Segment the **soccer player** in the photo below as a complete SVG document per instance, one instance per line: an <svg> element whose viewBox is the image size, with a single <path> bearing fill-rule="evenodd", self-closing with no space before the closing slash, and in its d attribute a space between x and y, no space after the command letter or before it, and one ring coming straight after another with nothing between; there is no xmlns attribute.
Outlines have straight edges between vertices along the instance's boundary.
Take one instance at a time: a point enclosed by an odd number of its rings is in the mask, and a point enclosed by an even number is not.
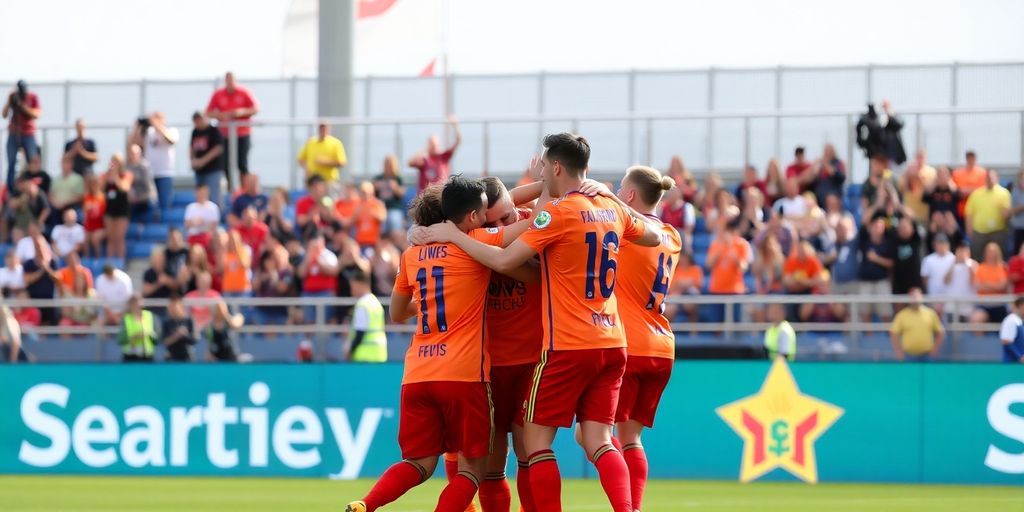
<svg viewBox="0 0 1024 512"><path fill-rule="evenodd" d="M675 353L675 339L668 319L664 316L665 306L664 302L682 250L682 242L677 229L656 219L655 212L664 192L672 188L675 182L649 166L629 167L621 183L617 198L636 211L645 215L658 225L662 244L653 248L624 243L619 255L619 265L630 270L621 275L615 290L619 311L627 339L627 362L616 413L617 446L622 452L629 470L632 508L640 511L648 471L647 457L641 444L641 433L644 427L652 428L658 404L671 375ZM602 184L600 194L611 195Z"/></svg>
<svg viewBox="0 0 1024 512"><path fill-rule="evenodd" d="M457 247L446 243L408 248L403 254L392 296L390 312L393 321L402 322L413 316L417 317L417 328L406 356L400 409L399 440L403 460L387 470L365 498L348 504L346 512L371 512L395 500L433 474L442 452L460 452L459 473L442 492L436 510L450 512L463 512L472 501L483 473L492 441L488 359L483 329L484 303L481 299L486 294L490 270L472 259ZM416 224L426 226L448 220L484 243L501 244L505 233L500 229L475 229L483 225L486 203L483 186L455 175L442 187L429 187L413 204L411 211ZM522 270L508 269L512 275L525 280L536 279L537 271L524 266Z"/></svg>
<svg viewBox="0 0 1024 512"><path fill-rule="evenodd" d="M584 138L566 133L545 136L542 163L542 177L549 195L560 198L540 208L529 230L503 250L474 240L449 222L430 226L431 238L453 242L475 259L505 275L539 253L541 261L544 350L535 369L525 410L524 443L529 456L530 489L538 511L561 511L559 470L551 446L558 427L571 427L574 416L581 425L584 447L598 470L601 483L615 512L632 512L627 466L620 452L611 444L611 432L626 359L626 342L614 294L618 250L623 239L652 248L661 242L658 228L647 229L648 220L607 197L589 197L577 192L584 181L591 149Z"/></svg>

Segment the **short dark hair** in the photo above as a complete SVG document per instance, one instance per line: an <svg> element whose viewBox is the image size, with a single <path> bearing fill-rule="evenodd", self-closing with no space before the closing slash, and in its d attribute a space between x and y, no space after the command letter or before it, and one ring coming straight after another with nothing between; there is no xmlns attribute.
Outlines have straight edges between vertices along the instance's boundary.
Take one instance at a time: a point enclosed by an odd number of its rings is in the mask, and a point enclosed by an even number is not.
<svg viewBox="0 0 1024 512"><path fill-rule="evenodd" d="M544 137L543 142L549 160L558 162L573 174L578 175L588 167L591 150L589 143L584 137L566 132L555 134L549 134Z"/></svg>
<svg viewBox="0 0 1024 512"><path fill-rule="evenodd" d="M483 177L479 180L484 187L487 200L487 208L492 208L506 190L507 190L504 184L499 178L492 176L486 176L488 177Z"/></svg>
<svg viewBox="0 0 1024 512"><path fill-rule="evenodd" d="M356 282L363 283L369 285L371 282L370 275L365 271L359 268L353 268L348 274L349 280L352 282Z"/></svg>
<svg viewBox="0 0 1024 512"><path fill-rule="evenodd" d="M424 189L410 204L409 209L409 215L415 224L421 226L428 226L444 222L444 218L441 206L441 199L444 185L440 184L433 184Z"/></svg>
<svg viewBox="0 0 1024 512"><path fill-rule="evenodd" d="M441 197L441 207L444 218L456 223L462 222L469 212L476 211L484 206L482 197L485 191L484 186L479 181L467 179L459 175L453 175L445 182Z"/></svg>
<svg viewBox="0 0 1024 512"><path fill-rule="evenodd" d="M1018 296L1014 301L1014 306L1018 308L1023 307L1024 307L1024 296Z"/></svg>
<svg viewBox="0 0 1024 512"><path fill-rule="evenodd" d="M794 153L796 156L800 156L804 154L806 149L802 146L797 146Z"/></svg>
<svg viewBox="0 0 1024 512"><path fill-rule="evenodd" d="M976 157L976 152L973 150L967 150L965 156L967 158L972 158Z"/></svg>
<svg viewBox="0 0 1024 512"><path fill-rule="evenodd" d="M306 180L307 187L311 187L315 184L324 182L324 178L319 175L315 174L311 176Z"/></svg>
<svg viewBox="0 0 1024 512"><path fill-rule="evenodd" d="M195 187L196 190L203 189L203 188L208 189L209 189L209 185L208 184L204 182L199 182Z"/></svg>

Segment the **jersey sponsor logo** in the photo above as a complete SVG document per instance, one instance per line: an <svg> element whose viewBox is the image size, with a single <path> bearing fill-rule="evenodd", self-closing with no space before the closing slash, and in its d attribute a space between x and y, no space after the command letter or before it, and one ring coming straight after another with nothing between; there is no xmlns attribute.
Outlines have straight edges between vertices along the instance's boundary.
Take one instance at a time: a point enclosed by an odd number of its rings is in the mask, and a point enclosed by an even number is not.
<svg viewBox="0 0 1024 512"><path fill-rule="evenodd" d="M740 472L740 482L749 482L757 479L776 468L781 468L808 483L816 483L818 479L814 442L844 414L843 409L800 392L797 383L783 358L776 358L758 393L720 407L715 412L745 441Z"/></svg>
<svg viewBox="0 0 1024 512"><path fill-rule="evenodd" d="M490 234L496 234L500 232L500 228L496 227L487 227L489 228L485 228L486 232Z"/></svg>
<svg viewBox="0 0 1024 512"><path fill-rule="evenodd" d="M535 228L540 229L546 228L550 224L552 219L550 214L546 211L541 211L534 220L533 225Z"/></svg>

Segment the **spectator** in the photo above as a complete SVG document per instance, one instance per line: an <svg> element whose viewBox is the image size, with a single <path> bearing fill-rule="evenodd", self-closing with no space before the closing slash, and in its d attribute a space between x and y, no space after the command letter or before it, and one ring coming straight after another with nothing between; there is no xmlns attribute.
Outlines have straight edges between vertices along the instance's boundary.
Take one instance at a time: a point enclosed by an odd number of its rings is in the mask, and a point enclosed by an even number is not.
<svg viewBox="0 0 1024 512"><path fill-rule="evenodd" d="M860 262L858 273L859 284L858 293L864 296L887 296L892 294L890 272L894 264L895 251L886 231L885 219L881 216L875 216L868 225L862 227L858 237L859 242ZM891 308L888 304L874 303L868 303L862 309L862 321L867 322L871 321L872 312L877 313L882 321L888 321L891 317Z"/></svg>
<svg viewBox="0 0 1024 512"><path fill-rule="evenodd" d="M913 362L926 362L937 355L942 345L944 334L944 329L937 313L932 309L923 303L921 290L915 287L910 290L909 295L911 302L908 307L902 308L895 316L890 329L891 341L896 359L900 361L909 360Z"/></svg>
<svg viewBox="0 0 1024 512"><path fill-rule="evenodd" d="M738 198L742 206L746 206L746 195L748 190L752 189L756 189L763 195L765 192L765 184L764 180L759 179L756 168L752 165L748 164L744 166L743 181L735 188L735 197Z"/></svg>
<svg viewBox="0 0 1024 512"><path fill-rule="evenodd" d="M187 271L189 256L189 250L184 240L181 230L174 226L169 226L168 231L167 243L164 249L164 258L166 273L177 278L184 272Z"/></svg>
<svg viewBox="0 0 1024 512"><path fill-rule="evenodd" d="M51 233L51 238L53 242L53 247L58 257L65 260L71 253L82 253L86 243L86 235L84 227L77 222L77 212L73 209L68 209L64 211L63 220L63 224L54 227Z"/></svg>
<svg viewBox="0 0 1024 512"><path fill-rule="evenodd" d="M947 212L933 212L931 221L928 227L928 247L934 247L934 239L940 234L944 235L950 243L951 247L958 247L960 243L965 241L963 234L953 212L945 211Z"/></svg>
<svg viewBox="0 0 1024 512"><path fill-rule="evenodd" d="M0 305L0 362L15 364L19 362L30 362L30 355L23 349L22 342L21 329L13 311L5 305Z"/></svg>
<svg viewBox="0 0 1024 512"><path fill-rule="evenodd" d="M937 173L936 168L930 165L927 160L927 151L923 148L919 148L916 152L915 159L912 164L918 171L919 176L925 188L926 189L930 189L934 186Z"/></svg>
<svg viewBox="0 0 1024 512"><path fill-rule="evenodd" d="M232 335L232 331L239 329L244 325L244 316L240 314L230 314L228 308L224 302L220 302L212 308L212 319L206 332L209 342L207 358L212 361L227 362L248 362L252 358L247 354L241 354Z"/></svg>
<svg viewBox="0 0 1024 512"><path fill-rule="evenodd" d="M65 273L70 267L61 270L61 276L62 284L61 297L76 299L94 299L96 295L92 282L91 272L86 267L81 267L80 271ZM62 308L59 326L78 327L92 325L98 317L98 311L94 306L79 305ZM65 279L70 276L70 283Z"/></svg>
<svg viewBox="0 0 1024 512"><path fill-rule="evenodd" d="M150 265L143 274L142 296L147 299L167 299L174 295L181 295L182 287L176 275L168 272L165 249L156 245L152 250L149 257ZM154 313L162 317L166 313L162 308L154 308Z"/></svg>
<svg viewBox="0 0 1024 512"><path fill-rule="evenodd" d="M834 235L829 228L824 210L818 205L816 197L812 192L806 192L802 195L805 205L806 213L802 219L798 219L797 223L797 232L800 238L810 241L816 250L821 253L825 253L831 250L834 239Z"/></svg>
<svg viewBox="0 0 1024 512"><path fill-rule="evenodd" d="M776 237L768 237L757 248L752 270L754 279L755 293L759 295L782 294L785 289L783 283L784 275L784 265L787 260L783 255L781 247ZM767 318L767 306L758 304L752 308L752 320L756 322L764 322Z"/></svg>
<svg viewBox="0 0 1024 512"><path fill-rule="evenodd" d="M692 249L692 245L693 233L696 222L696 216L694 206L684 199L684 193L683 189L677 186L665 192L664 197L661 203L661 210L659 217L663 222L672 226L678 231L683 241L683 246Z"/></svg>
<svg viewBox="0 0 1024 512"><path fill-rule="evenodd" d="M959 206L959 212L962 217L968 197L976 190L985 187L988 176L988 171L984 168L977 165L976 153L972 150L968 150L965 155L966 165L955 170L952 174L952 180L956 187L960 191L961 199Z"/></svg>
<svg viewBox="0 0 1024 512"><path fill-rule="evenodd" d="M714 198L709 207L704 210L704 212L707 228L714 234L720 232L726 224L735 220L740 216L740 209L738 208L736 199L729 190L722 188L717 188L714 194Z"/></svg>
<svg viewBox="0 0 1024 512"><path fill-rule="evenodd" d="M392 287L398 272L398 268L401 257L401 251L393 244L386 240L380 243L370 259L371 271L374 277L374 294L384 296L389 293L389 287Z"/></svg>
<svg viewBox="0 0 1024 512"><path fill-rule="evenodd" d="M331 215L332 212L321 212L321 227L331 224L326 219L333 218L339 222L339 229L348 231L352 229L355 223L355 214L357 209L361 202L360 193L356 186L350 182L346 182L341 188L336 200L333 205L333 213L337 215Z"/></svg>
<svg viewBox="0 0 1024 512"><path fill-rule="evenodd" d="M1012 311L1002 322L999 333L999 337L1002 345L1003 363L1024 363L1024 322L1021 317L1024 313L1024 298L1018 297L1012 304Z"/></svg>
<svg viewBox="0 0 1024 512"><path fill-rule="evenodd" d="M304 259L297 269L297 274L302 280L302 295L306 297L328 297L335 296L336 278L339 269L337 256L326 248L323 234L317 232L309 240ZM316 306L306 306L304 318L307 323L313 323L316 319ZM325 318L331 316L328 308Z"/></svg>
<svg viewBox="0 0 1024 512"><path fill-rule="evenodd" d="M14 215L14 228L12 234L13 239L20 240L31 224L40 227L45 226L50 210L49 203L45 194L41 193L39 186L35 180L22 177L17 182L22 193L10 201L10 207Z"/></svg>
<svg viewBox="0 0 1024 512"><path fill-rule="evenodd" d="M930 215L934 217L935 213L951 213L957 220L961 219L959 205L962 198L961 192L956 188L956 184L952 182L948 168L944 166L941 166L937 169L934 184L926 193L924 200L928 206Z"/></svg>
<svg viewBox="0 0 1024 512"><path fill-rule="evenodd" d="M110 164L106 175L104 191L106 196L105 226L106 230L107 256L111 258L119 258L123 261L126 257L126 239L129 222L130 211L129 192L132 188L133 176L131 172L127 170L123 156L116 152L111 158Z"/></svg>
<svg viewBox="0 0 1024 512"><path fill-rule="evenodd" d="M101 187L99 178L94 175L87 175L85 179L85 188L86 192L83 198L84 227L88 240L87 254L91 254L95 258L103 255L103 246L106 236L105 224L106 208L106 197Z"/></svg>
<svg viewBox="0 0 1024 512"><path fill-rule="evenodd" d="M42 169L42 160L40 155L37 154L28 159L26 168L18 177L30 180L37 184L40 190L44 195L48 195L50 190L52 180L50 174L46 171Z"/></svg>
<svg viewBox="0 0 1024 512"><path fill-rule="evenodd" d="M784 187L784 196L775 202L774 207L785 218L791 221L797 221L801 220L808 214L807 203L804 197L800 195L800 185L797 178L787 178Z"/></svg>
<svg viewBox="0 0 1024 512"><path fill-rule="evenodd" d="M887 183L878 191L875 202L870 205L861 212L863 219L872 219L876 217L883 218L887 229L895 229L900 219L904 217L909 217L913 218L913 212L902 204L898 192L891 183Z"/></svg>
<svg viewBox="0 0 1024 512"><path fill-rule="evenodd" d="M104 302L102 320L107 325L118 325L125 311L127 302L134 292L132 281L124 271L116 268L108 262L103 269L103 273L95 279L95 287L97 298Z"/></svg>
<svg viewBox="0 0 1024 512"><path fill-rule="evenodd" d="M167 126L164 112L156 111L148 117L148 123L137 123L131 140L142 147L145 158L149 165L156 191L158 204L161 212L171 209L173 201L173 181L176 171L176 144L180 136L177 128Z"/></svg>
<svg viewBox="0 0 1024 512"><path fill-rule="evenodd" d="M358 188L359 200L354 216L355 240L364 251L371 250L380 239L382 230L387 217L387 212L385 204L375 197L372 182L362 182Z"/></svg>
<svg viewBox="0 0 1024 512"><path fill-rule="evenodd" d="M808 189L813 185L814 177L812 170L812 165L805 159L805 148L801 146L797 146L794 152L794 160L786 169L785 176L787 180L795 179L799 186L801 192Z"/></svg>
<svg viewBox="0 0 1024 512"><path fill-rule="evenodd" d="M221 219L219 207L210 198L210 189L206 183L199 183L195 191L195 201L187 206L184 215L184 223L188 236L187 240L190 245L201 245L205 248L209 249L213 235L216 231Z"/></svg>
<svg viewBox="0 0 1024 512"><path fill-rule="evenodd" d="M228 124L232 122L238 123L236 130L237 140L237 165L241 174L249 174L248 156L251 146L251 128L248 121L259 112L259 106L253 94L245 87L237 84L233 72L226 72L225 77L225 86L216 90L213 94L206 108L205 116L210 118L217 119L223 138L227 140L229 133ZM219 202L221 196L215 195Z"/></svg>
<svg viewBox="0 0 1024 512"><path fill-rule="evenodd" d="M1013 252L1019 251L1024 244L1024 166L1018 172L1016 181L1012 187L1011 196L1011 209L1010 213L1011 217L1010 223L1013 230Z"/></svg>
<svg viewBox="0 0 1024 512"><path fill-rule="evenodd" d="M224 140L219 130L209 124L209 120L197 111L193 116L193 128L190 145L190 153L191 167L195 174L195 182L198 190L200 185L205 185L214 201L218 206L222 198L221 183L224 177Z"/></svg>
<svg viewBox="0 0 1024 512"><path fill-rule="evenodd" d="M693 296L700 295L704 285L704 273L702 268L694 262L692 253L684 250L680 254L678 264L671 283L670 295L679 296ZM695 324L698 320L698 305L688 302L681 304L667 304L665 314L666 318L673 320L677 317L680 311L684 314L687 321Z"/></svg>
<svg viewBox="0 0 1024 512"><path fill-rule="evenodd" d="M198 283L197 276L203 273L210 274L211 282L210 287L216 291L220 288L219 276L214 274L214 266L210 262L209 252L201 245L192 245L189 250L187 265L185 270L179 274L179 281L187 293L198 289Z"/></svg>
<svg viewBox="0 0 1024 512"><path fill-rule="evenodd" d="M712 169L705 177L703 190L698 191L697 195L694 202L701 213L707 217L708 213L715 209L717 205L716 201L720 199L719 192L723 187L723 181L717 172Z"/></svg>
<svg viewBox="0 0 1024 512"><path fill-rule="evenodd" d="M885 136L881 120L873 104L869 103L867 106L867 112L861 115L856 125L856 137L855 142L859 148L863 150L865 155L869 160L880 154L884 156L886 152L885 141Z"/></svg>
<svg viewBox="0 0 1024 512"><path fill-rule="evenodd" d="M406 192L400 172L398 159L396 155L388 154L384 160L382 173L374 177L374 186L376 197L384 203L387 213L387 218L385 230L394 240L397 235L404 238L406 213L404 200Z"/></svg>
<svg viewBox="0 0 1024 512"><path fill-rule="evenodd" d="M793 245L798 239L796 231L790 222L784 219L778 211L773 209L769 212L770 216L764 230L763 230L755 236L754 245L759 247L770 237L774 237L779 243L784 256L788 256L791 252Z"/></svg>
<svg viewBox="0 0 1024 512"><path fill-rule="evenodd" d="M903 217L899 222L894 241L895 245L893 255L892 278L892 293L899 295L908 294L911 290L922 287L921 276L922 255L921 250L921 241L914 223L909 217Z"/></svg>
<svg viewBox="0 0 1024 512"><path fill-rule="evenodd" d="M777 199L783 196L785 192L785 180L778 159L773 158L769 160L766 169L765 188L766 204L771 208Z"/></svg>
<svg viewBox="0 0 1024 512"><path fill-rule="evenodd" d="M1023 244L1016 254L1009 259L1008 266L1008 277L1012 293L1017 294L1024 293L1024 246Z"/></svg>
<svg viewBox="0 0 1024 512"><path fill-rule="evenodd" d="M739 220L740 224L739 231L742 237L749 241L753 240L757 234L765 228L765 222L770 215L764 206L764 197L762 192L756 188L748 188L744 191L745 197L741 199L742 210L739 216Z"/></svg>
<svg viewBox="0 0 1024 512"><path fill-rule="evenodd" d="M745 294L746 290L744 275L747 271L752 258L751 249L749 243L737 234L737 221L728 224L711 244L707 253L707 266L710 270L709 292L716 295L729 294ZM717 311L716 318L723 318L725 305L715 308Z"/></svg>
<svg viewBox="0 0 1024 512"><path fill-rule="evenodd" d="M296 201L296 207L295 212L297 225L300 232L305 233L315 231L320 221L320 212L319 208L323 198L326 197L327 188L323 178L318 175L313 175L307 179L307 194Z"/></svg>
<svg viewBox="0 0 1024 512"><path fill-rule="evenodd" d="M956 257L950 250L950 239L944 234L938 234L934 240L934 252L924 257L922 261L920 274L924 281L925 289L929 297L934 297L947 295L948 286L946 277L956 262ZM942 303L934 303L934 308L941 314L944 308Z"/></svg>
<svg viewBox="0 0 1024 512"><path fill-rule="evenodd" d="M15 307L12 312L16 321L23 329L28 328L30 333L34 338L34 328L43 325L43 320L41 308L31 307ZM28 300L32 298L27 290L22 290L15 295L15 299L20 300Z"/></svg>
<svg viewBox="0 0 1024 512"><path fill-rule="evenodd" d="M383 306L371 290L371 277L366 271L356 270L349 274L352 296L358 298L355 306L345 350L345 360L360 362L382 363L387 361L387 337L385 331L385 319Z"/></svg>
<svg viewBox="0 0 1024 512"><path fill-rule="evenodd" d="M8 165L8 170L6 184L8 190L13 190L15 183L15 168L18 152L23 150L27 161L39 154L39 146L35 138L35 123L42 111L37 95L29 90L25 80L19 80L15 88L9 95L2 109L2 114L4 118L11 116L8 128L8 136L6 150Z"/></svg>
<svg viewBox="0 0 1024 512"><path fill-rule="evenodd" d="M812 188L819 204L827 204L826 199L829 195L843 196L843 188L847 174L844 162L838 158L834 146L830 142L824 146L822 158L811 167L811 174L813 175Z"/></svg>
<svg viewBox="0 0 1024 512"><path fill-rule="evenodd" d="M80 276L85 283L86 288L91 289L95 286L92 273L90 269L82 264L80 259L77 253L71 252L68 257L63 268L58 271L58 283L62 295L72 288L75 282Z"/></svg>
<svg viewBox="0 0 1024 512"><path fill-rule="evenodd" d="M794 361L797 350L797 337L795 331L786 319L784 304L771 302L768 306L768 318L772 325L766 330L764 338L764 346L767 356L771 360L781 357Z"/></svg>
<svg viewBox="0 0 1024 512"><path fill-rule="evenodd" d="M338 231L334 235L328 248L338 256L338 270L336 294L340 297L359 297L353 293L349 277L352 273L359 271L369 274L373 272L372 266L369 260L363 256L359 246L346 232ZM351 308L347 306L336 306L333 317L340 323L347 322Z"/></svg>
<svg viewBox="0 0 1024 512"><path fill-rule="evenodd" d="M925 184L919 168L915 162L908 165L904 175L899 179L897 187L903 203L908 207L913 214L913 218L915 222L924 223L929 219L929 207L927 202Z"/></svg>
<svg viewBox="0 0 1024 512"><path fill-rule="evenodd" d="M963 297L975 295L975 272L978 267L978 263L970 257L970 249L968 244L962 243L956 248L954 263L944 276L945 290L945 295L949 297ZM971 304L962 302L956 303L949 302L942 308L945 314L951 316L956 315L960 321L967 322L975 309Z"/></svg>
<svg viewBox="0 0 1024 512"><path fill-rule="evenodd" d="M259 220L256 208L254 206L250 206L242 212L241 221L233 228L233 232L238 233L241 237L242 241L250 248L252 257L257 259L262 253L264 243L269 235L269 229L267 225ZM254 174L250 174L249 176L254 176Z"/></svg>
<svg viewBox="0 0 1024 512"><path fill-rule="evenodd" d="M223 277L222 286L222 295L229 298L252 297L252 270L253 252L250 247L243 242L240 235L237 231L231 231L228 236L228 242L221 258L220 265ZM248 317L249 308L245 307L241 309L244 315Z"/></svg>
<svg viewBox="0 0 1024 512"><path fill-rule="evenodd" d="M267 210L268 202L268 197L260 191L259 176L253 173L245 175L241 179L241 189L239 194L232 199L231 209L228 218L229 225L234 226L241 220L244 211L251 206L255 209L258 214L261 214Z"/></svg>
<svg viewBox="0 0 1024 512"><path fill-rule="evenodd" d="M895 114L890 101L886 99L882 104L887 120L884 126L884 133L885 152L890 162L898 166L904 164L906 160L906 155L901 135L903 124L902 120Z"/></svg>
<svg viewBox="0 0 1024 512"><path fill-rule="evenodd" d="M458 122L454 116L449 116L448 121L454 132L455 138L453 144L442 152L437 135L431 135L428 139L426 148L414 154L408 163L409 167L415 168L419 170L418 190L422 192L429 185L445 181L449 174L449 163L455 151L461 142L461 133Z"/></svg>
<svg viewBox="0 0 1024 512"><path fill-rule="evenodd" d="M212 288L212 275L205 269L194 274L195 288L185 295L185 299L189 301L200 299L221 299L221 294ZM212 320L214 310L216 306L207 304L192 304L190 310L191 315L195 331L201 335L209 327Z"/></svg>
<svg viewBox="0 0 1024 512"><path fill-rule="evenodd" d="M676 188L680 189L683 195L683 200L693 205L696 200L699 189L699 185L692 172L687 169L681 157L676 155L671 158L668 174L676 183Z"/></svg>
<svg viewBox="0 0 1024 512"><path fill-rule="evenodd" d="M82 203L85 191L85 181L82 176L72 170L70 158L64 157L62 161L61 175L51 183L51 189L48 197L50 205L54 212L51 216L60 215L69 208L78 208Z"/></svg>
<svg viewBox="0 0 1024 512"><path fill-rule="evenodd" d="M23 266L15 251L8 250L4 256L5 265L0 270L0 292L4 296L11 296L16 292L23 290L26 286Z"/></svg>
<svg viewBox="0 0 1024 512"><path fill-rule="evenodd" d="M294 237L295 231L295 225L289 217L286 212L289 201L289 195L286 189L279 187L272 192L268 201L267 211L262 216L262 222L268 227L270 236L279 240L286 240L287 238Z"/></svg>
<svg viewBox="0 0 1024 512"><path fill-rule="evenodd" d="M993 241L1001 250L1007 246L1009 232L1007 220L1010 215L1011 201L1011 193L999 184L996 171L989 171L986 175L986 179L983 187L975 189L970 195L965 206L965 227L967 235L970 240L972 256L977 259L982 257L986 246Z"/></svg>
<svg viewBox="0 0 1024 512"><path fill-rule="evenodd" d="M28 297L34 299L45 299L49 300L54 298L59 280L56 263L53 258L44 238L40 236L34 238L35 251L33 258L23 262L23 273ZM57 325L59 318L59 312L56 308L47 308L41 309L41 319L42 325L52 326Z"/></svg>
<svg viewBox="0 0 1024 512"><path fill-rule="evenodd" d="M332 187L338 186L341 181L340 171L347 163L347 156L342 141L330 134L330 125L321 121L318 125L318 135L309 139L301 149L298 155L298 162L305 172L306 180L314 175L320 177Z"/></svg>
<svg viewBox="0 0 1024 512"><path fill-rule="evenodd" d="M85 136L85 130L86 126L84 120L80 118L75 121L76 137L65 144L64 151L64 158L69 158L72 162L72 168L75 173L81 176L93 172L93 165L98 161L99 157L96 146L95 141Z"/></svg>
<svg viewBox="0 0 1024 512"><path fill-rule="evenodd" d="M151 209L157 201L157 194L155 185L148 162L143 159L142 148L136 144L129 146L127 168L133 176L131 187L128 192L130 208L130 216L133 221L145 222Z"/></svg>
<svg viewBox="0 0 1024 512"><path fill-rule="evenodd" d="M253 288L257 297L266 298L281 298L293 296L293 285L295 277L287 258L287 251L277 246L284 251L283 254L277 251L268 251L261 256L259 268L255 274L253 282ZM258 306L254 310L255 323L263 325L274 325L285 324L288 319L288 312L285 306Z"/></svg>
<svg viewBox="0 0 1024 512"><path fill-rule="evenodd" d="M15 251L23 263L27 261L35 258L37 246L43 247L48 257L52 257L52 249L42 234L41 229L39 224L30 224L26 233L23 237L19 239L15 247Z"/></svg>
<svg viewBox="0 0 1024 512"><path fill-rule="evenodd" d="M806 241L800 241L793 252L785 261L783 268L783 276L782 281L787 294L811 294L816 287L826 280L823 274L824 269L810 243Z"/></svg>
<svg viewBox="0 0 1024 512"><path fill-rule="evenodd" d="M851 213L845 210L843 205L843 201L840 196L833 194L828 194L825 200L825 220L830 230L835 231L842 220L847 219L853 221L853 217Z"/></svg>
<svg viewBox="0 0 1024 512"><path fill-rule="evenodd" d="M189 362L194 359L193 352L196 341L192 327L192 321L187 314L181 296L175 294L170 297L167 310L167 314L162 323L161 336L161 341L167 352L166 360L180 362Z"/></svg>
<svg viewBox="0 0 1024 512"><path fill-rule="evenodd" d="M835 303L806 302L799 304L797 311L797 317L801 322L832 323L846 322L849 318L849 313L847 309L847 305L843 303ZM814 294L824 295L828 295L832 293L831 283L827 279L823 279L815 288Z"/></svg>
<svg viewBox="0 0 1024 512"><path fill-rule="evenodd" d="M989 242L984 249L984 259L976 268L974 272L974 283L978 296L993 295L1001 295L1006 293L1009 281L1007 269L1003 258L1002 249L994 242ZM1005 305L999 304L986 304L978 307L971 315L971 323L1000 322L1007 314Z"/></svg>
<svg viewBox="0 0 1024 512"><path fill-rule="evenodd" d="M892 173L888 167L888 160L885 155L879 154L872 157L869 163L869 175L863 184L861 190L861 212L865 211L871 205L877 203L878 195L880 190L893 186L893 190L895 190L895 184L893 180Z"/></svg>
<svg viewBox="0 0 1024 512"><path fill-rule="evenodd" d="M156 322L152 313L142 308L141 303L141 297L137 295L131 295L127 304L127 309L120 324L120 331L118 337L118 344L122 347L123 362L152 362L156 343L158 343L160 338Z"/></svg>

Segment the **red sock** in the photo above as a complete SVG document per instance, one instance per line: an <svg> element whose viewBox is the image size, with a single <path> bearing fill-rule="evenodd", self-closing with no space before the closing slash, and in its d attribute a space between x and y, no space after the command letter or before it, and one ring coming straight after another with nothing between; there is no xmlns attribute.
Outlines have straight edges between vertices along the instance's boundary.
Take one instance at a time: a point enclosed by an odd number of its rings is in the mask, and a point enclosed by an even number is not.
<svg viewBox="0 0 1024 512"><path fill-rule="evenodd" d="M504 473L496 473L485 476L485 479L481 482L479 490L479 497L481 508L483 512L510 512L511 504L511 493L509 485Z"/></svg>
<svg viewBox="0 0 1024 512"><path fill-rule="evenodd" d="M606 445L595 452L594 463L598 471L601 484L615 512L633 512L633 507L630 498L630 480L629 471L621 453L610 445Z"/></svg>
<svg viewBox="0 0 1024 512"><path fill-rule="evenodd" d="M631 500L634 510L641 510L641 504L643 495L648 477L648 463L646 455L642 446L638 444L626 445L626 448L622 453L629 471L631 490Z"/></svg>
<svg viewBox="0 0 1024 512"><path fill-rule="evenodd" d="M614 447L622 453L623 451L623 447L621 443L616 437L612 436L611 438L611 442Z"/></svg>
<svg viewBox="0 0 1024 512"><path fill-rule="evenodd" d="M478 489L478 484L476 478L471 474L467 472L460 472L453 478L449 482L440 495L435 512L464 512L473 501Z"/></svg>
<svg viewBox="0 0 1024 512"><path fill-rule="evenodd" d="M380 478L363 500L367 506L367 511L371 512L396 500L412 488L422 483L425 479L423 468L416 464L408 461L402 461L391 466Z"/></svg>
<svg viewBox="0 0 1024 512"><path fill-rule="evenodd" d="M534 502L530 481L530 469L528 461L518 461L517 481L517 490L521 508L524 512L536 512L537 508Z"/></svg>
<svg viewBox="0 0 1024 512"><path fill-rule="evenodd" d="M560 499L561 481L558 467L553 450L543 450L531 454L529 458L530 464L529 474L531 491L537 512L562 512Z"/></svg>

